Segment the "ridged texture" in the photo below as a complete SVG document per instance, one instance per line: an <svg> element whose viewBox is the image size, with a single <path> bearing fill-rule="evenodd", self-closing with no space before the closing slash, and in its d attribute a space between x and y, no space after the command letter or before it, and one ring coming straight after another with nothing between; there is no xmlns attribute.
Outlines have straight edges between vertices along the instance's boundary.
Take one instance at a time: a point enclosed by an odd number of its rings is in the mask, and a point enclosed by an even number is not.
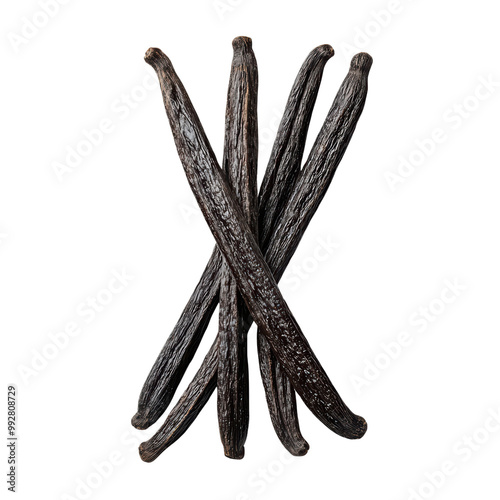
<svg viewBox="0 0 500 500"><path fill-rule="evenodd" d="M182 378L198 347L211 318L219 301L219 293L223 262L223 258L219 250L215 248L205 269L195 289L174 328L158 356L146 379L140 394L137 412L132 419L132 425L139 429L146 429L157 421L169 405Z"/></svg>
<svg viewBox="0 0 500 500"><path fill-rule="evenodd" d="M329 45L321 45L310 52L300 69L289 95L283 116L281 120L265 174L260 188L259 199L259 216L260 244L261 248L267 248L276 222L288 200L299 174L310 122L326 63L334 54L333 48Z"/></svg>
<svg viewBox="0 0 500 500"><path fill-rule="evenodd" d="M183 163L190 184L218 244L236 280L240 291L253 317L268 340L275 355L282 365L293 385L311 411L328 427L344 437L360 438L366 430L366 421L351 412L343 402L316 358L284 300L237 203L218 165L191 103L168 58L157 49L150 49L145 58L155 69L159 76L166 108L179 154ZM366 86L366 78L372 59L362 53L353 59L350 72L339 93L340 100L345 99L345 105L337 109L330 121L337 120L338 133L344 141L349 140L364 103L364 97L352 98L352 91L345 83L354 72ZM165 424L150 441L141 445L141 456L146 460L152 460L166 447L164 438L172 436ZM341 140L333 149L334 153L322 149L309 156L319 161L340 161L346 146ZM303 206L316 209L324 194L315 202L310 195L303 200ZM304 226L296 223L294 227L299 241L308 222L306 216ZM323 136L321 132L314 146L323 144ZM203 405L207 397L198 397ZM311 180L315 177L309 175L304 179ZM330 184L325 176L324 186ZM188 398L183 397L179 404ZM329 123L328 119L322 132Z"/></svg>
<svg viewBox="0 0 500 500"><path fill-rule="evenodd" d="M233 42L234 52L227 97L223 169L229 184L242 209L247 222L255 237L257 237L258 215L257 180L258 136L257 113L258 77L257 65L253 51L251 39L244 37L238 37ZM218 347L217 404L219 429L225 455L230 458L241 459L244 455L244 444L247 438L249 419L249 399L247 345L247 336L243 324L246 306L238 291L237 284L227 264L224 263L220 292Z"/></svg>
<svg viewBox="0 0 500 500"><path fill-rule="evenodd" d="M279 280L285 270L307 227L323 198L332 180L337 167L340 162L349 143L363 109L368 89L367 80L372 61L368 54L361 53L354 56L349 72L340 88L303 169L300 173L294 187L293 193L273 230L273 236L276 242L265 253L265 258L275 277ZM285 428L290 430L281 440L289 450L295 443L299 443L301 436L298 424L294 393L286 374L259 327L258 333L259 363L271 417L275 429ZM282 418L275 423L279 409ZM281 249L289 249L284 258ZM288 438L288 445L283 441Z"/></svg>
<svg viewBox="0 0 500 500"><path fill-rule="evenodd" d="M311 117L321 82L325 64L335 53L330 45L322 45L311 51L299 71L292 88L279 127L266 172L261 186L259 198L259 212L260 246L264 254L268 248L276 226L294 188L299 174ZM309 446L301 434L297 413L295 394L287 377L283 377L272 356L270 346L262 333L258 331L258 346L260 370L271 420L276 433L281 442L292 455L301 456L307 453Z"/></svg>

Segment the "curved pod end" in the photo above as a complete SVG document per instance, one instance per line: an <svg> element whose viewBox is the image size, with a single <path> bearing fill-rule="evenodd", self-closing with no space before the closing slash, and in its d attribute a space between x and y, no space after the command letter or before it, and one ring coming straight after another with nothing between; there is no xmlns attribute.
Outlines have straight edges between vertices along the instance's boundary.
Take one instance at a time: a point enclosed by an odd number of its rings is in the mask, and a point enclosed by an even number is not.
<svg viewBox="0 0 500 500"><path fill-rule="evenodd" d="M373 62L372 57L368 53L362 52L353 56L350 65L350 70L358 70L364 72L369 72Z"/></svg>
<svg viewBox="0 0 500 500"><path fill-rule="evenodd" d="M243 48L250 49L252 48L252 39L248 37L244 36L240 36L233 39L232 44L234 50Z"/></svg>
<svg viewBox="0 0 500 500"><path fill-rule="evenodd" d="M288 451L294 456L300 457L301 456L305 456L308 452L310 448L310 447L307 441L303 440L302 441L299 445L292 447L287 447Z"/></svg>
<svg viewBox="0 0 500 500"><path fill-rule="evenodd" d="M335 52L332 46L328 44L324 44L317 47L312 51L321 53L330 58L334 56Z"/></svg>
<svg viewBox="0 0 500 500"><path fill-rule="evenodd" d="M132 426L140 430L144 430L148 428L149 428L152 423L153 422L150 422L148 417L148 413L142 413L138 411L132 418L131 420Z"/></svg>
<svg viewBox="0 0 500 500"><path fill-rule="evenodd" d="M145 61L149 64L155 68L160 65L165 65L171 67L171 61L161 49L152 47L147 50L144 57Z"/></svg>
<svg viewBox="0 0 500 500"><path fill-rule="evenodd" d="M351 439L358 439L362 438L365 434L367 430L367 424L366 420L362 417L360 416L356 416L356 423L352 435L348 436Z"/></svg>
<svg viewBox="0 0 500 500"><path fill-rule="evenodd" d="M146 443L141 443L141 444L138 449L140 457L143 461L148 463L153 461L156 457L154 457L151 453L150 454L146 448Z"/></svg>
<svg viewBox="0 0 500 500"><path fill-rule="evenodd" d="M239 460L243 459L245 454L245 450L243 446L239 449L226 449L225 448L224 453L226 457L232 459Z"/></svg>

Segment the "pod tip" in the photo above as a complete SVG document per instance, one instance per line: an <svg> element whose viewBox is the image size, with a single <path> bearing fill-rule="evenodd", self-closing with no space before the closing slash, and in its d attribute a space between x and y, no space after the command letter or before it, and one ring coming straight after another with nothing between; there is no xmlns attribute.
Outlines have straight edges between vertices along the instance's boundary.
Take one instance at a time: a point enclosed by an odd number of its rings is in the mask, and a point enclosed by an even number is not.
<svg viewBox="0 0 500 500"><path fill-rule="evenodd" d="M153 462L156 457L151 453L147 450L147 442L142 442L138 448L140 457L144 462Z"/></svg>
<svg viewBox="0 0 500 500"><path fill-rule="evenodd" d="M233 49L239 49L244 48L251 49L252 47L252 39L248 37L244 36L240 36L235 38L234 38L232 42Z"/></svg>
<svg viewBox="0 0 500 500"><path fill-rule="evenodd" d="M305 456L308 452L310 448L310 447L307 441L303 440L302 439L303 442L294 449L293 450L289 450L292 455L297 456Z"/></svg>
<svg viewBox="0 0 500 500"><path fill-rule="evenodd" d="M146 409L146 413L142 413L139 411L132 417L131 422L134 427L138 429L142 430L146 429L151 425L148 420L148 413L149 413Z"/></svg>
<svg viewBox="0 0 500 500"><path fill-rule="evenodd" d="M152 61L152 60L160 58L163 53L159 48L152 47L147 50L145 54L144 59L148 62Z"/></svg>
<svg viewBox="0 0 500 500"><path fill-rule="evenodd" d="M148 49L144 57L145 61L149 64L154 67L158 65L165 66L171 66L170 59L158 48L153 47Z"/></svg>
<svg viewBox="0 0 500 500"><path fill-rule="evenodd" d="M352 70L369 71L372 65L373 61L372 57L368 53L362 52L357 54L352 58L350 66Z"/></svg>
<svg viewBox="0 0 500 500"><path fill-rule="evenodd" d="M358 430L356 438L358 439L363 437L365 434L367 430L367 424L366 420L363 417L359 416L357 418L357 428Z"/></svg>
<svg viewBox="0 0 500 500"><path fill-rule="evenodd" d="M332 46L328 44L324 44L317 47L316 50L321 51L326 55L330 57L333 57L335 53L335 52Z"/></svg>
<svg viewBox="0 0 500 500"><path fill-rule="evenodd" d="M240 460L244 458L245 452L244 446L240 446L242 447L225 447L224 452L225 456L228 458L233 459Z"/></svg>

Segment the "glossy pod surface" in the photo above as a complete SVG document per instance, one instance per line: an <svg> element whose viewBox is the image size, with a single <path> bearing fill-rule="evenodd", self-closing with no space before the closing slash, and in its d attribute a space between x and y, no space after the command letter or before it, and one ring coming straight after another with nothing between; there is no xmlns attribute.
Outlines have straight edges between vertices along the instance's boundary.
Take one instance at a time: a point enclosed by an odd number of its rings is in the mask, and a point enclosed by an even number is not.
<svg viewBox="0 0 500 500"><path fill-rule="evenodd" d="M149 49L147 58L159 75L165 105L177 147L190 184L220 249L236 280L239 289L251 314L269 343L274 354L296 390L313 413L327 426L344 437L360 438L366 429L365 421L351 412L337 393L310 347L284 300L246 220L217 162L189 99L167 57L157 49ZM365 99L355 99L346 87L341 94L341 105L333 117L341 122L340 132L344 137L331 152L317 151L319 160L332 161L336 154L338 164L346 148L345 138L351 135ZM361 54L353 59L350 72L366 77L371 63L369 56ZM317 208L320 199L315 201L307 197L301 200L305 207ZM305 227L294 221L295 227L301 230ZM146 451L147 446L142 445L142 452ZM319 137L315 144L322 144ZM328 184L328 175L324 180Z"/></svg>

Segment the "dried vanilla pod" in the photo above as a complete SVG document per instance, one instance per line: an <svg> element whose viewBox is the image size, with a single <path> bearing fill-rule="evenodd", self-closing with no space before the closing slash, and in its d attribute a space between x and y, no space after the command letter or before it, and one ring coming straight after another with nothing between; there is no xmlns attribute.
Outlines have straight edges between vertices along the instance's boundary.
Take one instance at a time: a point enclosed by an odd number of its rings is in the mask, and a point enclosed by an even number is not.
<svg viewBox="0 0 500 500"><path fill-rule="evenodd" d="M157 431L149 440L142 443L139 447L139 453L142 460L146 462L153 462L164 451L181 437L191 425L203 408L216 388L217 384L218 352L218 341L215 340L196 374L179 400L174 406L168 415L166 420Z"/></svg>
<svg viewBox="0 0 500 500"><path fill-rule="evenodd" d="M219 299L219 294L221 270L224 262L219 250L215 248L203 273L193 293L183 311L178 321L163 347L148 375L140 394L137 413L132 417L132 425L139 429L146 429L157 421L168 407L181 380L201 341L202 337L217 306Z"/></svg>
<svg viewBox="0 0 500 500"><path fill-rule="evenodd" d="M329 45L321 45L311 51L302 65L291 89L277 133L268 164L259 192L259 241L261 248L267 248L275 225L283 208L286 204L301 170L302 160L310 122L322 78L324 68L327 62L334 54L333 48Z"/></svg>
<svg viewBox="0 0 500 500"><path fill-rule="evenodd" d="M246 37L239 37L233 40L234 52L227 97L223 168L228 182L239 202L247 222L255 237L258 233L258 207L257 182L258 136L257 111L258 77L257 64L252 48L252 40ZM225 455L230 458L241 459L244 455L244 444L248 433L249 411L248 362L247 357L247 331L242 323L247 315L245 304L239 293L236 282L228 266L224 262L219 297L219 310L217 398L219 429Z"/></svg>
<svg viewBox="0 0 500 500"><path fill-rule="evenodd" d="M309 345L282 296L267 264L217 161L189 98L170 61L159 49L150 49L146 55L146 59L156 71L159 77L165 106L177 148L190 185L218 245L237 282L239 290L254 320L266 336L275 355L282 365L293 386L309 408L327 427L342 436L353 439L362 437L366 430L366 423L364 419L352 413L341 399Z"/></svg>
<svg viewBox="0 0 500 500"><path fill-rule="evenodd" d="M325 64L335 54L331 45L322 45L312 50L301 67L291 90L277 134L259 194L259 243L264 255L267 249L275 227L294 187L300 171L310 121L321 82ZM260 370L271 420L276 433L281 442L292 455L301 456L307 453L309 446L301 434L297 413L295 395L288 379L280 376L282 371L277 369L265 336L258 332L258 345Z"/></svg>

